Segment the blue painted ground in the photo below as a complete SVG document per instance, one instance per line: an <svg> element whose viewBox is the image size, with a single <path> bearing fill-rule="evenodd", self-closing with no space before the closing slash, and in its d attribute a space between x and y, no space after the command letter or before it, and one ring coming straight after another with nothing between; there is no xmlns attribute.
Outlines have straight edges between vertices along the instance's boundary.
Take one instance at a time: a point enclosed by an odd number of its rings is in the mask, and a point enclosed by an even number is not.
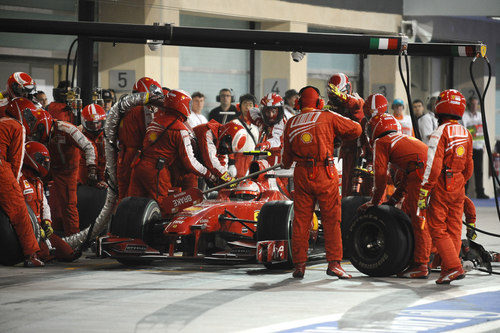
<svg viewBox="0 0 500 333"><path fill-rule="evenodd" d="M444 332L466 327L470 327L471 332L475 332L473 326L485 323L486 322L500 320L500 291L494 292L486 292L410 307L400 312L389 326L387 326L385 332ZM339 327L339 321L328 321L304 326L282 331L280 332L301 332L360 331L375 331L380 332L380 323L374 322L370 324L365 324L360 327Z"/></svg>

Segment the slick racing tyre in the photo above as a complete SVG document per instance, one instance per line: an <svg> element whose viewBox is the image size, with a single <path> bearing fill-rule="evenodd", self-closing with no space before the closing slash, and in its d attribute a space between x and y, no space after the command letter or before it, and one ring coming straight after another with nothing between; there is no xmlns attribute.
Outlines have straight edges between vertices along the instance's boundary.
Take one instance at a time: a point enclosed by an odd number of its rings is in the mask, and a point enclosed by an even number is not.
<svg viewBox="0 0 500 333"><path fill-rule="evenodd" d="M341 204L341 228L343 247L343 257L346 259L350 258L350 248L348 245L348 234L352 223L358 215L357 211L360 206L369 201L372 197L364 196L350 196L342 199Z"/></svg>
<svg viewBox="0 0 500 333"><path fill-rule="evenodd" d="M113 218L111 224L111 233L120 237L141 239L148 244L148 240L152 239L150 228L156 220L160 220L161 216L160 208L155 200L147 198L135 197L127 197L121 201Z"/></svg>
<svg viewBox="0 0 500 333"><path fill-rule="evenodd" d="M9 219L5 213L0 208L0 264L10 266L21 262L25 259L17 236ZM27 205L28 212L31 220L32 225L37 241L40 241L40 228L36 216L30 207Z"/></svg>
<svg viewBox="0 0 500 333"><path fill-rule="evenodd" d="M350 259L354 267L366 275L380 277L393 275L398 273L406 267L411 259L413 254L414 239L411 229L411 223L407 215L395 207L384 205L369 208L366 213L356 218L351 225L348 239L351 255Z"/></svg>
<svg viewBox="0 0 500 333"><path fill-rule="evenodd" d="M79 185L77 191L77 208L79 215L79 226L80 230L83 230L89 226L98 216L105 203L107 190L89 186L83 185Z"/></svg>
<svg viewBox="0 0 500 333"><path fill-rule="evenodd" d="M264 204L259 213L257 224L257 241L272 240L288 240L288 252L289 254L287 262L277 263L265 263L264 266L269 269L286 269L293 268L293 264L291 256L291 241L293 217L294 217L292 201L273 201Z"/></svg>

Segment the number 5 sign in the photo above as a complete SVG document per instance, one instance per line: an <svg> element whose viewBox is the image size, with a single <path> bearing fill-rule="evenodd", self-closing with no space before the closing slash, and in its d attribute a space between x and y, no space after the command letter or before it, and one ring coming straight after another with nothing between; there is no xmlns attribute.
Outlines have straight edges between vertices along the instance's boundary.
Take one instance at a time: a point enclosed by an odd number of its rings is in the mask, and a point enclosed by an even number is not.
<svg viewBox="0 0 500 333"><path fill-rule="evenodd" d="M135 70L109 70L109 89L113 89L117 92L126 91L130 92L135 84Z"/></svg>

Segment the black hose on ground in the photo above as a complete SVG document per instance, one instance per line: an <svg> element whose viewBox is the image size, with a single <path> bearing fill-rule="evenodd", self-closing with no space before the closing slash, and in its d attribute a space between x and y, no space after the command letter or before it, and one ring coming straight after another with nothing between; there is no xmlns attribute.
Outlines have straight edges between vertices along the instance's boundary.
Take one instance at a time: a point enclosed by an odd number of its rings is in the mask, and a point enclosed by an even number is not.
<svg viewBox="0 0 500 333"><path fill-rule="evenodd" d="M497 234L485 231L481 229L479 229L475 227L469 226L467 223L463 222L464 225L468 227L466 228L471 228L472 230L477 231L484 234L495 237L500 237L500 234Z"/></svg>
<svg viewBox="0 0 500 333"><path fill-rule="evenodd" d="M479 98L480 104L485 142L489 163L491 170L493 170L492 174L493 188L497 213L500 222L500 209L498 201L498 194L496 189L497 185L500 186L500 182L496 174L493 163L493 159L490 142L488 129L487 126L485 109L484 105L484 101L491 79L491 66L486 56L481 58L485 60L488 67L488 79L483 93L481 93L475 80L473 73L473 66L476 60L480 57L476 55L471 61L469 70L472 82L477 93Z"/></svg>

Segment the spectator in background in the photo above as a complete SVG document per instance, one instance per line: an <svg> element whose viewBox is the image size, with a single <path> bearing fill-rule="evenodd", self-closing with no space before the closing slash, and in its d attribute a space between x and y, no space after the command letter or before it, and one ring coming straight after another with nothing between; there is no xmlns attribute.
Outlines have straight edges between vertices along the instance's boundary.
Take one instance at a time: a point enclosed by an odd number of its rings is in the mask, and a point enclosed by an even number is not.
<svg viewBox="0 0 500 333"><path fill-rule="evenodd" d="M402 127L402 133L411 136L413 136L413 129L411 119L409 115L404 115L404 104L403 100L399 99L395 99L393 102L391 107L393 116L399 121Z"/></svg>
<svg viewBox="0 0 500 333"><path fill-rule="evenodd" d="M490 199L484 192L483 181L483 152L485 143L484 141L482 116L479 110L479 101L477 97L473 96L469 98L467 105L467 109L464 114L462 119L464 127L471 133L473 140L473 152L474 174L476 193L476 197L480 199ZM468 183L467 182L466 189L467 190Z"/></svg>
<svg viewBox="0 0 500 333"><path fill-rule="evenodd" d="M205 97L202 93L197 91L192 94L192 100L191 113L187 120L187 123L193 128L201 124L203 124L208 122L206 118L202 113L204 106L205 101Z"/></svg>
<svg viewBox="0 0 500 333"><path fill-rule="evenodd" d="M290 89L285 92L284 101L284 116L285 120L287 120L292 117L297 113L297 110L295 110L295 103L299 96L298 92L294 89Z"/></svg>
<svg viewBox="0 0 500 333"><path fill-rule="evenodd" d="M428 145L431 134L438 128L437 119L432 111L427 111L429 112L424 113L424 105L422 101L417 99L413 101L413 109L418 122L419 131L421 136L421 140L427 145Z"/></svg>
<svg viewBox="0 0 500 333"><path fill-rule="evenodd" d="M43 109L47 109L46 108L48 104L48 100L46 95L44 91L39 90L39 91L36 92L34 96L36 100L40 103Z"/></svg>
<svg viewBox="0 0 500 333"><path fill-rule="evenodd" d="M221 105L215 108L210 111L208 121L213 119L222 124L223 124L232 120L238 118L238 112L235 106L230 103L234 102L234 97L231 90L227 88L224 88L220 90L217 100ZM221 114L221 112L228 112L232 114Z"/></svg>
<svg viewBox="0 0 500 333"><path fill-rule="evenodd" d="M109 111L114 103L113 100L114 100L113 95L111 92L111 90L102 90L102 98L104 102L104 103L103 107L106 113L107 115Z"/></svg>

